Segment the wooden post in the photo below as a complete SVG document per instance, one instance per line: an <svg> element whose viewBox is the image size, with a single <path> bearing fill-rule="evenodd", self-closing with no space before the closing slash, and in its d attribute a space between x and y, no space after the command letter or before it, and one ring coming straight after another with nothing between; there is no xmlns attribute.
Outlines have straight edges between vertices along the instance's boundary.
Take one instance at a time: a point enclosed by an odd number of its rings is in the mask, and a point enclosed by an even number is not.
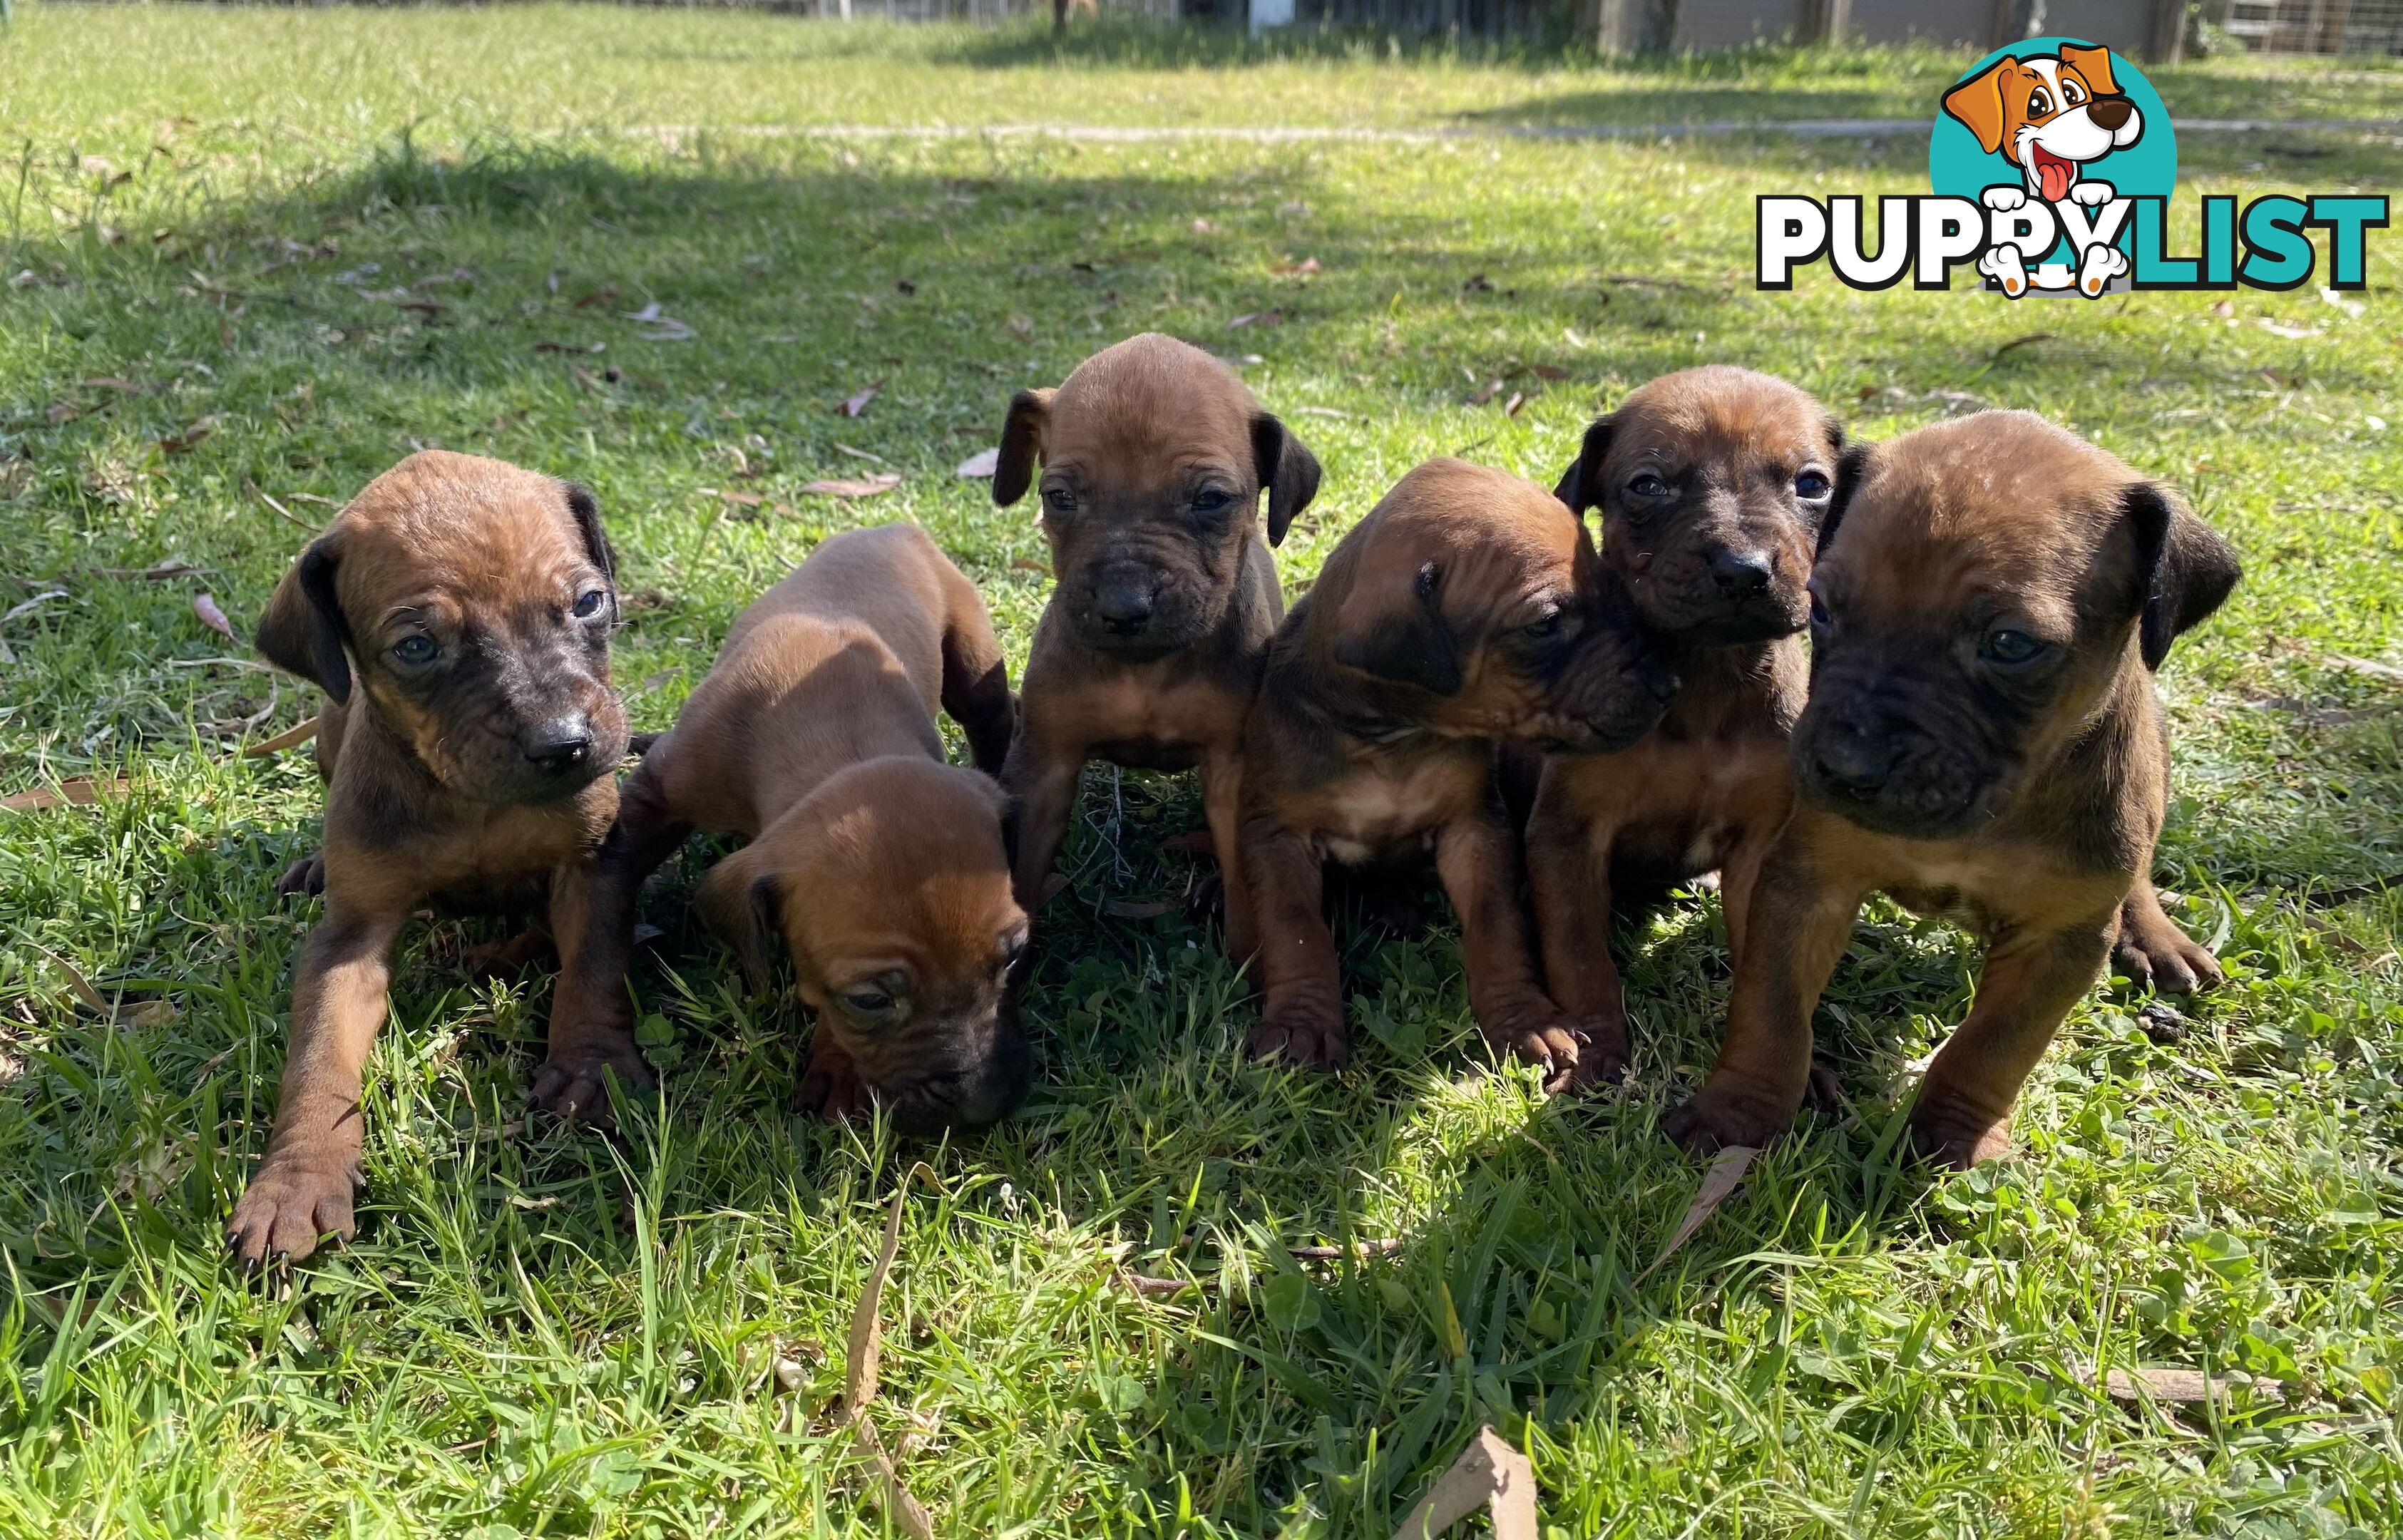
<svg viewBox="0 0 2403 1540"><path fill-rule="evenodd" d="M2154 0L2149 35L2146 51L2146 61L2151 63L2174 65L2182 62L2187 30L2187 0Z"/></svg>
<svg viewBox="0 0 2403 1540"><path fill-rule="evenodd" d="M1839 46L1844 41L1851 29L1851 0L1817 0L1813 8L1812 32L1809 41L1823 46Z"/></svg>

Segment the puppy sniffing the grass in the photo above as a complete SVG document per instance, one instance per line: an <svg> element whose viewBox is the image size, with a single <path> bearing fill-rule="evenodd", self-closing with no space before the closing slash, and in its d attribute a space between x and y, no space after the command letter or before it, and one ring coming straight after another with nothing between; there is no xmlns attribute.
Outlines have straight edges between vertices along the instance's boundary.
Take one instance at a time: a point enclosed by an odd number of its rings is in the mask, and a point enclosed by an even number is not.
<svg viewBox="0 0 2403 1540"><path fill-rule="evenodd" d="M693 900L710 924L734 947L755 988L765 988L773 936L782 936L817 1024L801 1098L829 1118L883 1103L907 1130L990 1124L1016 1105L1029 1084L1029 1056L1006 993L1009 972L1027 940L1028 917L1013 899L1004 798L993 779L1010 741L1015 706L987 611L973 587L918 528L903 525L835 534L738 618L715 664L625 785L618 822L560 927L563 964L553 1019L554 1059L535 1083L536 1099L569 1116L606 1114L606 1075L643 1080L625 984L638 884L697 827L750 840L706 874ZM979 770L947 765L934 715L939 705L965 728Z"/></svg>
<svg viewBox="0 0 2403 1540"><path fill-rule="evenodd" d="M1055 390L1021 391L1010 404L992 493L997 505L1016 503L1040 472L1041 520L1057 583L1037 629L1022 684L1023 720L1002 779L1021 809L1016 877L1021 905L1038 908L1069 823L1083 764L1094 757L1142 770L1200 769L1205 813L1221 869L1229 954L1243 959L1253 950L1237 839L1243 720L1268 642L1284 612L1271 546L1315 495L1320 467L1308 449L1213 356L1172 338L1145 333L1089 357ZM1259 514L1266 492L1265 545Z"/></svg>
<svg viewBox="0 0 2403 1540"><path fill-rule="evenodd" d="M1549 992L1587 1036L1573 1082L1586 1086L1618 1079L1630 1062L1628 1015L1608 945L1613 897L1648 897L1716 869L1732 956L1741 958L1752 881L1791 807L1786 740L1807 693L1808 661L1801 637L1811 603L1805 590L1844 435L1827 411L1799 388L1751 370L1712 366L1649 381L1592 425L1555 492L1574 511L1602 510L1602 562L1625 582L1638 617L1672 659L1681 687L1659 727L1636 744L1615 754L1546 756L1527 830L1528 865Z"/></svg>
<svg viewBox="0 0 2403 1540"><path fill-rule="evenodd" d="M1494 782L1497 742L1601 751L1626 747L1657 723L1676 681L1641 634L1622 586L1602 565L1578 519L1543 488L1499 471L1440 458L1411 470L1334 549L1316 583L1278 629L1246 726L1242 853L1259 928L1263 1015L1249 1047L1255 1056L1333 1069L1347 1052L1337 954L1322 909L1325 862L1359 865L1429 847L1462 925L1470 1007L1495 1049L1539 1063L1550 1084L1565 1084L1588 1049L1583 1032L1541 989L1518 892L1521 845Z"/></svg>
<svg viewBox="0 0 2403 1540"><path fill-rule="evenodd" d="M370 483L302 553L274 591L256 639L261 654L325 691L315 756L327 784L324 847L290 881L324 890L326 909L296 963L290 1041L271 1145L233 1214L227 1237L243 1266L308 1256L325 1236L351 1237L360 1169L362 1067L385 1014L393 945L407 920L430 897L558 896L598 849L618 806L611 772L628 747L627 721L609 680L608 631L616 615L612 559L592 498L581 489L493 460L432 451L411 456Z"/></svg>
<svg viewBox="0 0 2403 1540"><path fill-rule="evenodd" d="M1885 891L1922 909L1953 916L1983 936L1988 949L1973 1008L1929 1064L1910 1121L1917 1147L1941 1163L1961 1167L2005 1153L2015 1096L2069 1009L2098 977L2132 895L2146 874L2164 812L2167 747L2151 677L2175 639L2223 604L2240 576L2232 552L2172 492L2081 438L2025 413L1987 411L1846 453L1813 577L1812 683L1791 745L1798 805L1756 880L1722 1051L1705 1085L1666 1127L1689 1150L1763 1145L1789 1127L1810 1076L1813 1010L1868 893Z"/></svg>

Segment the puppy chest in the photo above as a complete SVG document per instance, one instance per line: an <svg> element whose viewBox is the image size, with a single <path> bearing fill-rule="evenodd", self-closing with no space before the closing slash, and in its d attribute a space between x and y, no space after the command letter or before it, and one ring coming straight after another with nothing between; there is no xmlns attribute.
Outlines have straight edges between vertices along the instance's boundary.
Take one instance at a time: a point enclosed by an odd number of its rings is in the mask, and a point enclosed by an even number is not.
<svg viewBox="0 0 2403 1540"><path fill-rule="evenodd" d="M1372 772L1352 775L1319 801L1315 840L1325 856L1348 865L1364 864L1410 845L1430 843L1437 829L1451 818L1459 800L1459 788L1452 777L1431 775L1396 777Z"/></svg>
<svg viewBox="0 0 2403 1540"><path fill-rule="evenodd" d="M1140 769L1178 770L1191 767L1203 751L1216 744L1234 742L1240 734L1240 717L1224 691L1194 687L1160 688L1130 681L1084 693L1070 706L1078 736L1092 745L1093 756Z"/></svg>

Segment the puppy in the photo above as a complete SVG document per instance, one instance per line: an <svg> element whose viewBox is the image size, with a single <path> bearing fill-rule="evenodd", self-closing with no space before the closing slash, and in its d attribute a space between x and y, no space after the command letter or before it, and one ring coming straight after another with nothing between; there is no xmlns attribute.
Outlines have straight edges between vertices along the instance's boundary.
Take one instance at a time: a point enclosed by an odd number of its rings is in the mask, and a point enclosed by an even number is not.
<svg viewBox="0 0 2403 1540"><path fill-rule="evenodd" d="M1540 988L1519 896L1520 843L1493 780L1497 740L1604 752L1632 743L1657 722L1676 681L1642 637L1623 589L1603 567L1577 517L1540 487L1499 471L1438 458L1411 470L1335 548L1315 585L1277 630L1244 733L1243 855L1259 925L1263 1017L1249 1045L1254 1056L1337 1069L1346 1051L1336 950L1321 910L1325 862L1358 865L1428 845L1461 922L1471 1009L1494 1047L1539 1063L1555 1085L1574 1075L1587 1048L1584 1032Z"/></svg>
<svg viewBox="0 0 2403 1540"><path fill-rule="evenodd" d="M1023 719L1002 780L1021 810L1016 873L1020 904L1036 909L1067 829L1083 764L1094 756L1136 769L1200 769L1205 813L1221 869L1229 954L1243 959L1253 949L1237 836L1243 717L1284 606L1271 550L1316 493L1320 473L1316 458L1216 360L1186 342L1145 333L1086 359L1058 389L1020 392L1008 409L993 491L997 505L1016 503L1041 464L1041 524L1050 548L1056 588L1037 627L1023 681ZM1265 490L1267 544L1261 543L1258 509Z"/></svg>
<svg viewBox="0 0 2403 1540"><path fill-rule="evenodd" d="M227 1236L243 1267L310 1255L323 1236L354 1234L353 1194L360 1183L362 1066L385 1015L393 944L404 924L428 897L558 895L597 851L618 806L611 772L629 744L625 716L609 682L608 633L616 616L612 556L589 493L496 461L432 451L411 456L371 482L302 553L273 593L256 639L264 657L325 691L315 754L327 785L323 853L297 868L294 882L322 886L326 909L296 962L290 1044L270 1148L235 1209Z"/></svg>
<svg viewBox="0 0 2403 1540"><path fill-rule="evenodd" d="M2024 176L2024 187L1999 185L1986 188L1982 200L1990 208L2006 212L2022 207L2031 197L2054 204L2070 200L2088 206L2101 205L2116 194L2112 184L2083 175L2086 165L2138 141L2145 126L2141 111L2117 87L2107 49L2064 45L2057 54L2005 58L1952 88L1944 97L1945 111L1973 132L1987 154L1998 153ZM2099 297L2111 279L2128 271L2128 255L2104 242L2090 247L2078 262L2077 287L2090 298ZM2016 246L2001 243L1980 258L1979 269L2016 298L2029 284L2022 255Z"/></svg>
<svg viewBox="0 0 2403 1540"><path fill-rule="evenodd" d="M1549 993L1576 1020L1585 1042L1571 1083L1583 1086L1618 1079L1630 1061L1627 1011L1607 943L1614 895L1654 895L1717 869L1732 958L1743 956L1744 910L1760 861L1785 824L1791 801L1786 741L1807 693L1809 666L1800 635L1809 616L1808 584L1820 525L1828 508L1843 432L1822 406L1792 384L1749 370L1712 366L1652 380L1592 426L1555 493L1573 510L1602 509L1602 561L1631 592L1636 615L1668 656L1681 686L1657 729L1618 754L1547 756L1528 824L1528 867Z"/></svg>
<svg viewBox="0 0 2403 1540"><path fill-rule="evenodd" d="M568 1117L606 1112L606 1075L644 1083L625 984L639 883L697 827L751 840L706 874L693 900L708 923L735 948L756 990L766 987L770 937L781 932L817 1026L800 1095L824 1116L840 1118L882 1100L905 1130L990 1124L1016 1105L1029 1084L1028 1053L1004 990L1028 935L1027 915L1013 899L1003 796L991 777L1007 749L1015 707L988 614L972 585L917 527L898 525L834 535L737 619L715 663L624 787L618 819L561 928L563 964L552 1025L554 1055L535 1086L535 1099ZM934 715L938 705L965 728L979 771L947 765Z"/></svg>
<svg viewBox="0 0 2403 1540"><path fill-rule="evenodd" d="M1689 1150L1765 1144L1790 1125L1810 1075L1813 1009L1868 894L1880 890L1976 928L1988 945L1972 1010L1928 1067L1910 1122L1920 1150L1956 1168L2005 1153L2015 1095L2070 1007L2095 979L2153 851L2165 803L2163 732L2151 678L2174 639L2217 609L2240 576L2233 554L2176 496L2083 439L2025 413L1986 412L1916 431L1875 449L1846 451L1813 580L1813 681L1791 746L1798 806L1755 880L1723 1049L1705 1085L1666 1127Z"/></svg>

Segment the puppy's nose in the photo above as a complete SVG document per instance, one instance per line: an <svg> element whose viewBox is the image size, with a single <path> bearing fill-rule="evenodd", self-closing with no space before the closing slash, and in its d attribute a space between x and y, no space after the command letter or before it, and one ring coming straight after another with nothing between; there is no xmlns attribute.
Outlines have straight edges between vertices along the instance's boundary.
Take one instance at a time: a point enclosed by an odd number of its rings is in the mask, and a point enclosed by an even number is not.
<svg viewBox="0 0 2403 1540"><path fill-rule="evenodd" d="M2093 100L2089 106L2089 115L2094 123L2107 132L2116 132L2127 122L2132 114L2132 104L2125 99L2105 97Z"/></svg>
<svg viewBox="0 0 2403 1540"><path fill-rule="evenodd" d="M1752 597L1767 590L1773 576L1771 560L1767 552L1723 550L1714 554L1710 568L1715 584L1724 596L1736 599Z"/></svg>
<svg viewBox="0 0 2403 1540"><path fill-rule="evenodd" d="M1874 793L1887 783L1896 756L1891 739L1853 723L1835 723L1820 734L1814 748L1815 766L1822 779L1831 785L1858 794Z"/></svg>
<svg viewBox="0 0 2403 1540"><path fill-rule="evenodd" d="M1154 608L1154 592L1149 585L1132 580L1105 581L1096 589L1093 612L1112 632L1131 635L1141 631L1148 622Z"/></svg>
<svg viewBox="0 0 2403 1540"><path fill-rule="evenodd" d="M527 728L519 734L519 747L527 761L546 772L558 773L583 763L589 756L592 745L590 724L580 715L558 718Z"/></svg>

